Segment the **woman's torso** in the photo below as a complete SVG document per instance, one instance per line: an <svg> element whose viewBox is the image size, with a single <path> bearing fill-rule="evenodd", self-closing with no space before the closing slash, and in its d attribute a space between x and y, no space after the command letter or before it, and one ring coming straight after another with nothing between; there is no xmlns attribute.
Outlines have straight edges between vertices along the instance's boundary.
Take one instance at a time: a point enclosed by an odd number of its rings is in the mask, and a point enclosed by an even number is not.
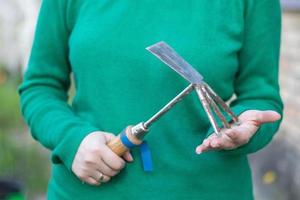
<svg viewBox="0 0 300 200"><path fill-rule="evenodd" d="M124 0L125 1L68 0L66 21L70 29L69 48L69 57L76 85L76 94L72 105L76 114L83 118L88 120L103 131L118 133L129 124L135 124L150 117L172 98L188 85L187 81L174 72L144 49L146 47L162 40L168 43L202 74L206 80L222 98L226 100L232 96L234 88L234 78L239 66L238 53L242 45L244 26L244 13L245 5L243 0L233 0L229 1L217 0L211 1L207 0L177 1L162 0L158 2L150 1ZM150 132L146 137L152 152L154 171L146 174L142 169L138 149L133 150L135 162L127 165L125 169L110 182L97 187L84 184L62 165L54 165L48 193L49 199L130 199L252 199L252 192L250 172L246 156L224 156L216 152L205 153L198 155L194 154L194 149L204 138L209 127L209 122L194 92L183 100L151 127ZM235 188L239 185L239 193Z"/></svg>

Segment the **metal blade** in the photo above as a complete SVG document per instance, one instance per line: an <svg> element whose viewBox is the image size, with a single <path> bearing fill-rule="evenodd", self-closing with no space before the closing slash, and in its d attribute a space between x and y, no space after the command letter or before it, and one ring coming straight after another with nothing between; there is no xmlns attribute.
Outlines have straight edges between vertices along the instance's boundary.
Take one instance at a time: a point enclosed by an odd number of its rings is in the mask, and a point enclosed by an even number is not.
<svg viewBox="0 0 300 200"><path fill-rule="evenodd" d="M149 51L174 70L191 83L194 84L198 84L202 82L203 78L200 74L173 49L167 44L162 41L146 48Z"/></svg>

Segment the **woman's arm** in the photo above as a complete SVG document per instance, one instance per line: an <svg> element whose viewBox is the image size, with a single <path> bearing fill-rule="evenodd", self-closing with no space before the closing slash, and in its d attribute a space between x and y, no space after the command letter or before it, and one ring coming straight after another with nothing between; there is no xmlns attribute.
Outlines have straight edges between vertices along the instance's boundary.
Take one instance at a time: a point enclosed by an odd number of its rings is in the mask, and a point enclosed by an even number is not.
<svg viewBox="0 0 300 200"><path fill-rule="evenodd" d="M80 143L87 134L97 130L97 128L75 114L67 102L68 97L67 94L70 84L70 65L68 61L68 44L69 32L66 18L67 0L44 0L42 4L36 29L35 37L29 62L28 68L25 74L24 80L19 89L21 100L21 108L26 121L30 126L33 137L46 147L53 151L51 160L55 163L64 163L70 169L75 154Z"/></svg>
<svg viewBox="0 0 300 200"><path fill-rule="evenodd" d="M279 120L279 116L275 113L265 112L257 112L256 110L264 111L268 110L272 110L282 115L283 105L280 97L278 79L278 72L280 44L281 22L281 13L279 0L272 1L266 0L248 0L245 12L245 26L243 46L239 53L239 70L235 78L235 92L237 96L236 100L232 102L231 106L233 110L237 115L241 114L242 122L254 122L250 126L246 126L247 131L243 125L238 131L240 135L244 134L249 136L249 142L241 146L237 144L235 149L232 150L220 151L225 154L246 154L254 152L262 148L269 143L279 127L281 120L274 122L271 121ZM224 146L227 141L226 136L221 140L209 135L213 132L209 130L208 135L210 144L204 144L199 146L199 151L204 151L214 149L229 149ZM212 147L213 140L221 144L217 147ZM256 124L259 126L255 129ZM272 122L270 123L263 122Z"/></svg>
<svg viewBox="0 0 300 200"><path fill-rule="evenodd" d="M112 152L105 144L115 137L113 134L99 131L96 127L78 116L74 113L72 107L67 104L68 97L67 94L70 84L70 75L71 69L68 57L69 51L68 47L69 31L66 14L67 10L67 0L43 0L36 29L36 32L29 63L23 82L19 88L21 100L22 113L31 129L32 136L46 147L52 151L52 161L55 163L62 163L79 178L83 181L93 185L98 185L102 182L110 181L110 177L114 176L125 166L125 161ZM128 161L134 160L128 152L122 157Z"/></svg>

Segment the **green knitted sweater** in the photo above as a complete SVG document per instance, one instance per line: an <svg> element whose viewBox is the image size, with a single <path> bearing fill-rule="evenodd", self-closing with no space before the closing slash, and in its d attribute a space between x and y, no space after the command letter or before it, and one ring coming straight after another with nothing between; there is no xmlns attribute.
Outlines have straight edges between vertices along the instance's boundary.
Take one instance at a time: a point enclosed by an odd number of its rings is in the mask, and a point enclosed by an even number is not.
<svg viewBox="0 0 300 200"><path fill-rule="evenodd" d="M278 0L187 0L167 0L153 1L125 0L121 1L105 0L43 0L29 63L23 82L19 89L22 111L34 138L44 146L52 151L52 172L48 190L48 200L129 199L156 199L247 200L253 198L251 176L247 155L264 147L272 138L279 126L280 122L266 124L262 126L249 143L235 150L210 152L196 155L195 147L211 133L209 122L194 92L188 96L156 123L152 127L147 139L152 152L154 171L146 174L141 167L139 152L136 148L132 152L136 161L126 165L125 169L108 183L98 186L90 186L81 182L71 171L72 161L80 143L86 135L97 130L118 133L129 124L134 124L147 119L185 87L188 83L144 49L146 47L162 40L166 41L200 72L215 91L226 101L234 94L238 97L230 104L236 115L248 109L273 110L282 113L282 104L279 93L278 78L278 67L280 40L280 8ZM73 72L76 92L74 99L68 105L68 92L71 74Z"/></svg>

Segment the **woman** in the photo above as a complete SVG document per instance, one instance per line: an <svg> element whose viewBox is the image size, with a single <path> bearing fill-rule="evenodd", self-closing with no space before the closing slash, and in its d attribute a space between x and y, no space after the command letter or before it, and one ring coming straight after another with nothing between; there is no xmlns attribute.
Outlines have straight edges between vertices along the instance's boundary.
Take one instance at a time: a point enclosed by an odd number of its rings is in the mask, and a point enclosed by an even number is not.
<svg viewBox="0 0 300 200"><path fill-rule="evenodd" d="M48 189L48 199L210 199L252 199L251 174L246 156L264 147L272 138L279 126L283 106L279 95L278 76L278 66L280 35L280 10L279 1L258 0L204 1L176 1L162 0L158 2L128 0L124 1L62 0L43 0L28 68L23 82L19 89L23 114L31 129L33 137L52 152L52 174ZM136 148L121 159L105 145L129 124L134 124L150 116L187 85L186 81L171 71L146 51L144 48L163 39L181 53L205 78L205 79L224 100L228 100L234 93L238 97L230 104L234 112L240 117L241 125L225 131L223 138L216 138L210 128L209 122L196 96L191 95L186 98L153 126L147 139L152 152L154 171L146 174L140 166L140 157ZM76 94L70 106L67 102L71 72L74 76Z"/></svg>

